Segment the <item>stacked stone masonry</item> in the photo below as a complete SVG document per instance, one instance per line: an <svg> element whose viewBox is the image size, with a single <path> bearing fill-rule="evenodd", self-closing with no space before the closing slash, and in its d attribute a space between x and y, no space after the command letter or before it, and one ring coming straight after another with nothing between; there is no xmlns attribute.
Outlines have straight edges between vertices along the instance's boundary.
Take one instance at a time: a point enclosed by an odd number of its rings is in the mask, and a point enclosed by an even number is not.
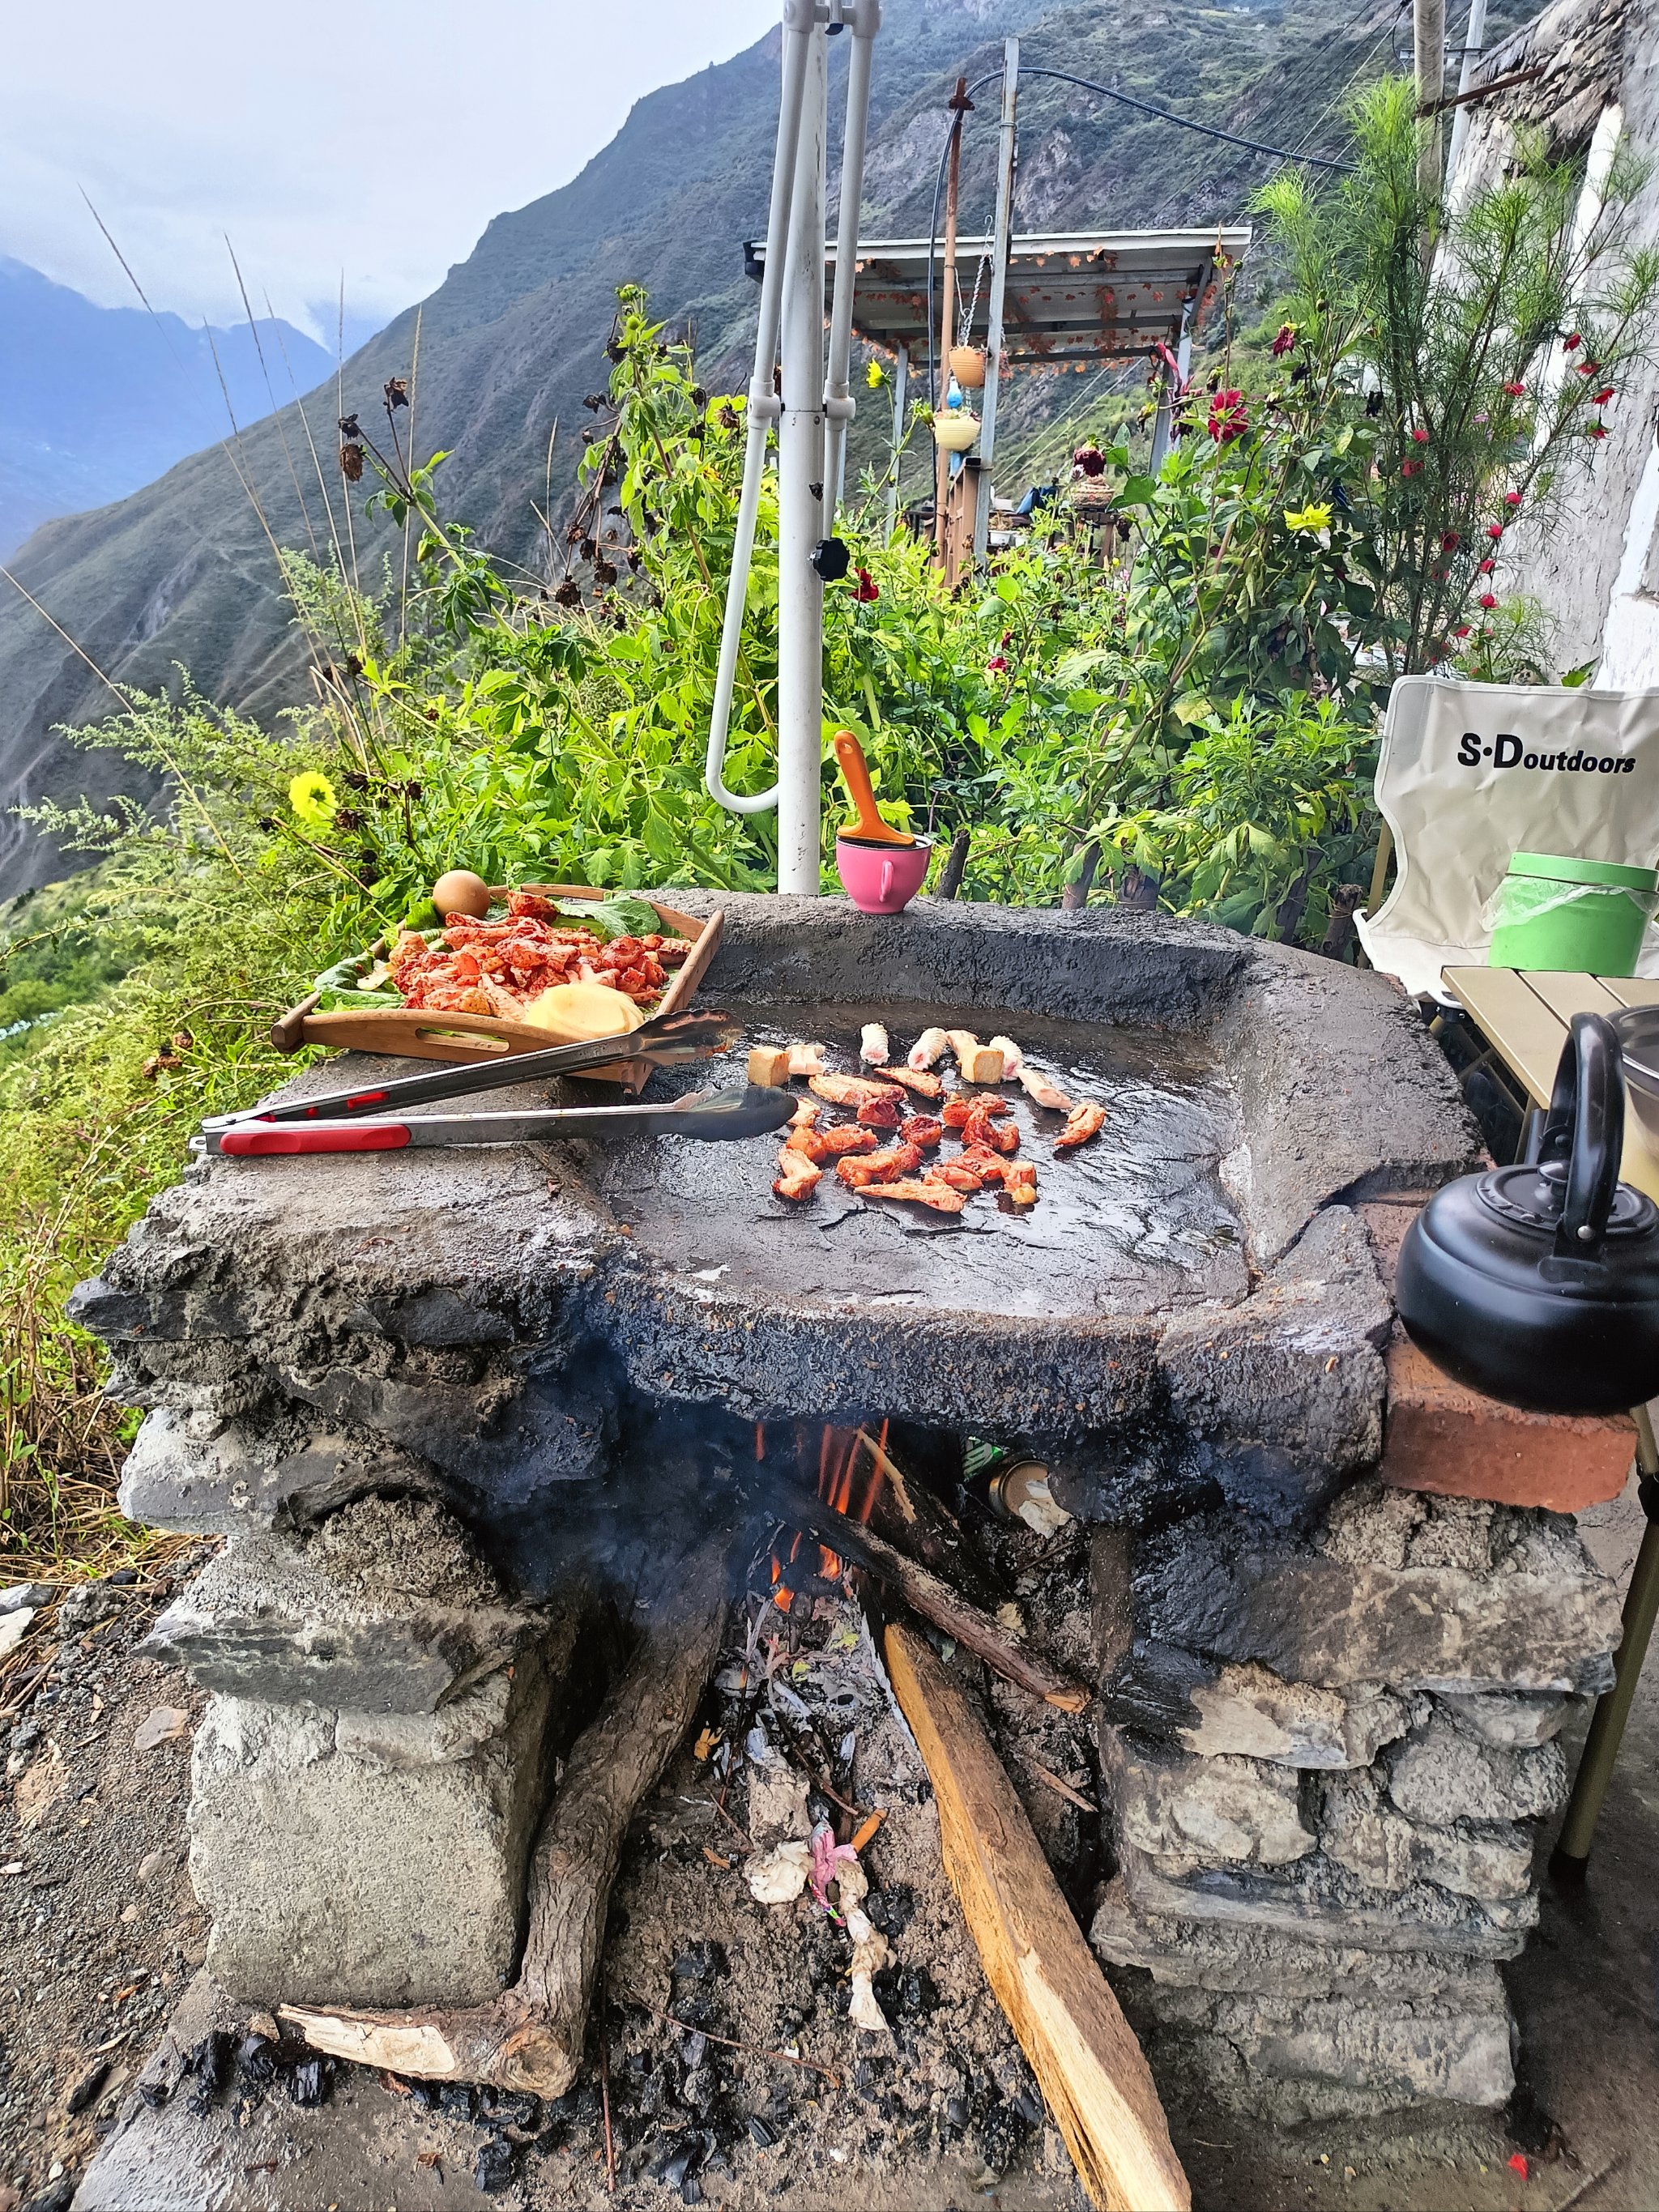
<svg viewBox="0 0 1659 2212"><path fill-rule="evenodd" d="M1513 2088L1510 2020L1498 1964L1518 1953L1537 1917L1534 1827L1564 1801L1568 1775L1557 1736L1571 1700L1608 1687L1620 1625L1617 1590L1593 1565L1570 1521L1540 1511L1400 1492L1368 1477L1342 1494L1310 1538L1266 1540L1232 1516L1198 1516L1142 1541L1135 1575L1133 1644L1103 1692L1101 1747L1115 1816L1117 1867L1092 1923L1096 1949L1117 1969L1128 2007L1164 2076L1279 2124L1376 2112L1431 2099L1498 2106Z"/></svg>

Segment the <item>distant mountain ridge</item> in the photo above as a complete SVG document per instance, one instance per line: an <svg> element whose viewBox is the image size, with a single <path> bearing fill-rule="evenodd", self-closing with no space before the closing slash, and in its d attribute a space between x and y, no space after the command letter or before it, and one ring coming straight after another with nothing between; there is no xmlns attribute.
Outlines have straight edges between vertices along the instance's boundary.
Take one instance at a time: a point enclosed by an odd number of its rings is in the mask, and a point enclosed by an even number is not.
<svg viewBox="0 0 1659 2212"><path fill-rule="evenodd" d="M333 365L325 349L290 324L274 319L226 329L194 328L175 314L101 307L15 259L0 255L0 559L7 558L44 520L109 503L149 483L174 463L227 434L231 419L249 425L317 384Z"/></svg>
<svg viewBox="0 0 1659 2212"><path fill-rule="evenodd" d="M343 365L343 405L376 421L384 380L409 374L419 337L415 433L422 451L450 448L444 502L502 552L536 560L549 434L557 421L552 489L556 505L574 478L584 393L604 386L605 344L617 283L643 283L659 313L693 325L708 380L717 385L744 374L756 292L743 273L740 240L763 234L777 104L776 33L740 55L639 100L615 139L563 188L490 222L474 251L419 308L404 312ZM997 70L1003 36L1019 33L1025 62L1065 69L1280 146L1335 150L1343 88L1387 50L1391 0L1357 20L1343 0L1291 0L1222 9L1190 0L1115 0L1070 9L1043 0L889 0L877 57L865 218L873 234L925 234L951 84ZM303 655L288 619L263 527L222 451L188 458L143 490L99 513L46 524L12 565L29 590L112 678L160 689L183 662L209 696L264 714L306 693ZM1239 216L1270 164L1074 88L1033 78L1021 90L1021 227L1204 225ZM68 748L51 726L107 713L109 692L33 611L0 585L0 805L18 791L102 794L120 779L119 763ZM295 408L243 434L235 452L279 543L327 544L328 523ZM970 121L964 161L963 223L987 222L993 193L995 91ZM63 872L67 864L15 822L0 817L0 896ZM325 467L331 472L337 390L332 378L305 410ZM377 535L360 517L356 543L364 575L378 572ZM283 440L301 463L296 486Z"/></svg>

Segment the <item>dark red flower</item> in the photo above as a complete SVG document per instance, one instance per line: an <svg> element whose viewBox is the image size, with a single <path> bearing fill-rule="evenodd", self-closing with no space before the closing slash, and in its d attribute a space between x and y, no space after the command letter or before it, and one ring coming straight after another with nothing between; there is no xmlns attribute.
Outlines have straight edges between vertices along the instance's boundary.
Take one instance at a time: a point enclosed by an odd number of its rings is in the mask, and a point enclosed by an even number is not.
<svg viewBox="0 0 1659 2212"><path fill-rule="evenodd" d="M1223 446L1246 434L1249 427L1248 414L1242 390L1218 391L1212 398L1206 428L1212 439Z"/></svg>
<svg viewBox="0 0 1659 2212"><path fill-rule="evenodd" d="M879 589L866 568L860 567L856 571L855 599L860 602L867 603L876 601L880 597Z"/></svg>
<svg viewBox="0 0 1659 2212"><path fill-rule="evenodd" d="M1480 595L1479 604L1483 610L1489 611L1495 608L1498 604L1496 597L1491 592Z"/></svg>
<svg viewBox="0 0 1659 2212"><path fill-rule="evenodd" d="M1576 349L1582 343L1581 335L1576 331L1566 336L1563 341L1564 350L1571 352Z"/></svg>
<svg viewBox="0 0 1659 2212"><path fill-rule="evenodd" d="M1270 350L1273 356L1279 358L1293 349L1297 337L1297 326L1288 322L1281 325L1271 345Z"/></svg>
<svg viewBox="0 0 1659 2212"><path fill-rule="evenodd" d="M1454 629L1454 636L1460 640L1468 637L1470 634L1470 627L1467 625L1460 625Z"/></svg>
<svg viewBox="0 0 1659 2212"><path fill-rule="evenodd" d="M1587 427L1587 434L1594 440L1603 440L1608 434L1606 424L1599 419Z"/></svg>
<svg viewBox="0 0 1659 2212"><path fill-rule="evenodd" d="M1615 387L1608 386L1593 395L1593 404L1599 406L1607 404L1615 394Z"/></svg>
<svg viewBox="0 0 1659 2212"><path fill-rule="evenodd" d="M1524 396L1526 389L1524 382L1518 380L1506 381L1503 387L1505 393L1512 397Z"/></svg>
<svg viewBox="0 0 1659 2212"><path fill-rule="evenodd" d="M1577 373L1586 377L1593 375L1601 369L1601 364L1595 359L1587 357L1584 361L1576 365Z"/></svg>
<svg viewBox="0 0 1659 2212"><path fill-rule="evenodd" d="M1413 428L1412 436L1414 442L1423 444L1429 442L1430 434L1426 428L1420 427Z"/></svg>
<svg viewBox="0 0 1659 2212"><path fill-rule="evenodd" d="M1402 477L1410 477L1421 472L1424 465L1419 461L1407 461L1402 464Z"/></svg>
<svg viewBox="0 0 1659 2212"><path fill-rule="evenodd" d="M1490 558L1484 560L1478 564L1477 574L1492 574L1495 569L1495 561Z"/></svg>
<svg viewBox="0 0 1659 2212"><path fill-rule="evenodd" d="M1440 543L1442 550L1445 551L1455 550L1461 542L1460 533L1454 530L1449 530L1442 533Z"/></svg>
<svg viewBox="0 0 1659 2212"><path fill-rule="evenodd" d="M987 674L994 674L1007 673L1010 663L1003 656L998 655L988 659L987 665Z"/></svg>

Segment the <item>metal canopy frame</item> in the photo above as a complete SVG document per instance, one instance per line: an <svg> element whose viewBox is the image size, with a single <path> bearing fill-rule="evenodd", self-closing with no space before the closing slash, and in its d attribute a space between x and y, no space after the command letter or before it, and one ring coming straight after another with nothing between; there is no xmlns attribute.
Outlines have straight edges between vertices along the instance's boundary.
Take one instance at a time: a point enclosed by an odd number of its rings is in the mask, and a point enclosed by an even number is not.
<svg viewBox="0 0 1659 2212"><path fill-rule="evenodd" d="M1133 357L1161 340L1174 351L1183 334L1191 334L1214 295L1219 256L1240 262L1254 242L1249 225L1206 228L1032 234L1012 240L1003 301L1003 359L1006 367L1065 368ZM944 250L924 239L862 241L855 266L851 328L862 342L896 355L902 346L913 362L927 350L928 261L933 259L936 299L942 279ZM994 240L984 234L957 239L958 289L973 300L969 269L983 273L966 343L984 344L988 337ZM765 248L753 246L745 255L751 275L763 270ZM834 280L834 248L827 253L826 294Z"/></svg>

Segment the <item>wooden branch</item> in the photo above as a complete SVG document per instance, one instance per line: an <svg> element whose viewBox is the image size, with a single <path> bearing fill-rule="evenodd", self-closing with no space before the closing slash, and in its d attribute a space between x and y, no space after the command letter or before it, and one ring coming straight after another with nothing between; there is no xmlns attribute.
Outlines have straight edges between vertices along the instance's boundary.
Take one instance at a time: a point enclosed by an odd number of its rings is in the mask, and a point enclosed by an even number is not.
<svg viewBox="0 0 1659 2212"><path fill-rule="evenodd" d="M939 1577L880 1536L792 1484L788 1486L788 1516L811 1530L844 1559L865 1567L892 1585L914 1610L1019 1687L1065 1711L1081 1714L1091 1701L1089 1691L1038 1656L1022 1650L993 1617L957 1594Z"/></svg>
<svg viewBox="0 0 1659 2212"><path fill-rule="evenodd" d="M858 1431L858 1448L878 1475L865 1524L929 1570L976 1607L988 1610L996 1602L996 1587L979 1557L969 1547L958 1521L934 1492L904 1468L868 1430ZM855 1457L853 1496L859 1496L859 1460Z"/></svg>
<svg viewBox="0 0 1659 2212"><path fill-rule="evenodd" d="M677 1583L665 1595L643 1646L612 1689L593 1723L577 1739L532 1850L528 1875L528 1928L519 1980L487 2007L329 2013L289 2005L279 2012L313 2047L361 2064L423 2077L487 2082L552 2098L564 2094L577 2072L599 1960L609 1895L629 1824L658 1781L691 1721L718 1655L727 1617L727 1536L720 1535L678 1563Z"/></svg>
<svg viewBox="0 0 1659 2212"><path fill-rule="evenodd" d="M1534 80L1544 75L1547 64L1539 64L1516 70L1464 91L1419 105L1417 112L1421 118L1475 103L1495 94Z"/></svg>
<svg viewBox="0 0 1659 2212"><path fill-rule="evenodd" d="M1054 1880L1012 1784L962 1692L919 1636L890 1625L884 1642L890 1680L928 1769L939 1808L945 1863L990 1983L1033 2069L1091 2200L1105 2212L1189 2212L1191 2194L1145 2057Z"/></svg>
<svg viewBox="0 0 1659 2212"><path fill-rule="evenodd" d="M969 856L970 845L970 831L965 826L956 832L939 876L934 896L944 900L954 900L957 896Z"/></svg>

